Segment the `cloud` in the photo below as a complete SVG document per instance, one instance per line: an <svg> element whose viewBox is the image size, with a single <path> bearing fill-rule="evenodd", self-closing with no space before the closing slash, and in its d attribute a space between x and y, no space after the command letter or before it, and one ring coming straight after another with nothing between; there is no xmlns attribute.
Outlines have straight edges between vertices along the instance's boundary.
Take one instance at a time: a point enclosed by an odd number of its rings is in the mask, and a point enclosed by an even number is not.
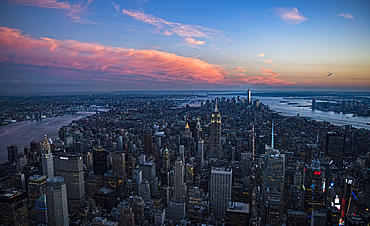
<svg viewBox="0 0 370 226"><path fill-rule="evenodd" d="M117 11L129 16L133 18L152 25L159 29L161 33L168 36L173 35L177 35L181 37L192 38L196 38L219 39L225 39L220 31L212 29L197 25L190 25L172 22L170 22L158 17L138 11L122 9L121 11L117 4L112 3Z"/></svg>
<svg viewBox="0 0 370 226"><path fill-rule="evenodd" d="M67 2L62 2L55 0L11 0L11 3L32 6L36 7L54 9L58 9L65 10L65 14L71 21L79 23L87 23L94 24L91 21L81 18L81 15L85 13L88 5L93 1L91 0L84 1L87 3L71 4Z"/></svg>
<svg viewBox="0 0 370 226"><path fill-rule="evenodd" d="M258 56L263 57L264 57L265 54L263 53L259 54L258 55Z"/></svg>
<svg viewBox="0 0 370 226"><path fill-rule="evenodd" d="M56 0L12 0L11 2L15 4L19 4L32 6L44 8L61 9L70 9L71 7L71 5L67 2L59 2Z"/></svg>
<svg viewBox="0 0 370 226"><path fill-rule="evenodd" d="M267 60L269 59L263 61L275 67L277 65L272 61L274 60Z"/></svg>
<svg viewBox="0 0 370 226"><path fill-rule="evenodd" d="M346 13L342 13L337 15L345 18L348 19L354 19L356 18L351 15L352 14Z"/></svg>
<svg viewBox="0 0 370 226"><path fill-rule="evenodd" d="M175 54L153 50L141 50L127 49L119 47L112 47L89 43L80 42L73 40L59 40L47 38L42 38L36 39L22 34L20 30L10 28L0 27L0 47L2 50L0 53L0 62L7 63L67 69L87 72L91 79L104 79L112 81L124 82L126 79L135 80L141 80L170 81L176 83L187 83L220 84L224 79L226 72L223 68L198 59L179 56Z"/></svg>
<svg viewBox="0 0 370 226"><path fill-rule="evenodd" d="M183 44L188 45L194 47L196 47L200 45L204 45L205 43L205 41L202 41L196 40L192 38L185 38L185 43Z"/></svg>
<svg viewBox="0 0 370 226"><path fill-rule="evenodd" d="M295 25L303 22L308 20L307 18L300 13L297 9L298 8L288 7L277 7L273 9L273 11L277 17L278 17L282 20L287 22L292 25Z"/></svg>

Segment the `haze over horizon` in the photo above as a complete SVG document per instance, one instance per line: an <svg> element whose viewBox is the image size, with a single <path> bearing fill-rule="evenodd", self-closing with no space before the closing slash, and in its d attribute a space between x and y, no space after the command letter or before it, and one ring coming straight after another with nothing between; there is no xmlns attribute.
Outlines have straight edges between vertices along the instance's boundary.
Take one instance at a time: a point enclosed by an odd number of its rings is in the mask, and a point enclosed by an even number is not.
<svg viewBox="0 0 370 226"><path fill-rule="evenodd" d="M369 1L322 1L313 3L309 1L269 1L257 2L233 1L232 3L223 1L156 1L148 0L110 1L90 0L76 1L40 0L11 0L0 2L0 95L15 95L25 93L49 93L130 91L141 90L244 90L250 86L255 90L327 90L370 91L370 26Z"/></svg>

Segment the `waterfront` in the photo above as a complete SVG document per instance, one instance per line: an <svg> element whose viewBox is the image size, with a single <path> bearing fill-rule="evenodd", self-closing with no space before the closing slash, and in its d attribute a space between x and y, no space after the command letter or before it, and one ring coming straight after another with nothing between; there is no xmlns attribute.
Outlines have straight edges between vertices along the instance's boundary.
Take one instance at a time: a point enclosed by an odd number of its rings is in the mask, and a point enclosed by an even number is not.
<svg viewBox="0 0 370 226"><path fill-rule="evenodd" d="M7 146L14 145L18 146L18 152L22 153L25 146L29 147L32 140L39 142L43 140L45 133L50 138L54 139L58 136L58 132L61 127L70 123L74 120L78 120L86 116L94 114L94 112L79 112L74 115L67 115L56 117L48 118L41 120L33 120L23 121L16 123L6 125L0 127L0 164L1 164L7 161Z"/></svg>

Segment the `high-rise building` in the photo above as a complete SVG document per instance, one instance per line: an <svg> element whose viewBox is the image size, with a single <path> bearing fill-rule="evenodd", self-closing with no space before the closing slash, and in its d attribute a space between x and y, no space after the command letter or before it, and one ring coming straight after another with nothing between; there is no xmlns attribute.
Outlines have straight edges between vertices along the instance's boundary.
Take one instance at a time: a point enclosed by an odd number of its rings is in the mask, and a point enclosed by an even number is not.
<svg viewBox="0 0 370 226"><path fill-rule="evenodd" d="M153 150L153 138L152 134L145 134L144 139L144 141L145 153L149 154L153 154L154 153Z"/></svg>
<svg viewBox="0 0 370 226"><path fill-rule="evenodd" d="M108 170L108 162L107 164L108 155L107 151L102 149L94 148L93 151L93 164L94 172L95 174L99 174L103 176Z"/></svg>
<svg viewBox="0 0 370 226"><path fill-rule="evenodd" d="M199 165L199 169L201 170L203 166L204 158L204 141L201 139L198 140L197 151L198 151L197 156L197 164Z"/></svg>
<svg viewBox="0 0 370 226"><path fill-rule="evenodd" d="M186 190L186 186L184 182L184 165L181 159L179 158L177 158L176 162L175 160L174 171L174 180L173 178L174 184L174 199L184 201L185 199Z"/></svg>
<svg viewBox="0 0 370 226"><path fill-rule="evenodd" d="M162 167L162 171L167 172L170 170L170 157L169 150L166 148L163 152L163 158Z"/></svg>
<svg viewBox="0 0 370 226"><path fill-rule="evenodd" d="M116 191L106 187L103 187L97 192L95 194L96 205L104 209L109 213L110 213L113 207L117 206L117 193Z"/></svg>
<svg viewBox="0 0 370 226"><path fill-rule="evenodd" d="M142 171L142 178L145 179L146 179L151 183L155 180L156 176L156 170L155 163L151 161L149 162L144 162L140 167L140 168Z"/></svg>
<svg viewBox="0 0 370 226"><path fill-rule="evenodd" d="M139 195L139 187L142 181L142 171L139 169L135 169L132 174L132 184L133 194L135 195Z"/></svg>
<svg viewBox="0 0 370 226"><path fill-rule="evenodd" d="M247 94L247 104L250 105L251 103L251 91L252 90L248 89Z"/></svg>
<svg viewBox="0 0 370 226"><path fill-rule="evenodd" d="M218 168L213 168L211 171L211 179L209 184L210 200L210 204L211 212L212 212L218 217L225 217L226 215L226 210L230 201L231 201L232 178L232 170L230 169Z"/></svg>
<svg viewBox="0 0 370 226"><path fill-rule="evenodd" d="M11 165L12 163L17 161L18 151L18 150L17 146L12 145L7 147L8 157L8 161Z"/></svg>
<svg viewBox="0 0 370 226"><path fill-rule="evenodd" d="M145 220L144 209L144 199L143 201L142 197L136 196L133 201L134 217L135 224L140 225L142 225L143 224Z"/></svg>
<svg viewBox="0 0 370 226"><path fill-rule="evenodd" d="M122 136L118 136L117 141L117 148L119 152L122 152L123 150L123 140Z"/></svg>
<svg viewBox="0 0 370 226"><path fill-rule="evenodd" d="M54 158L55 176L63 177L67 188L68 208L70 212L77 212L84 204L85 198L84 177L83 166L83 162L81 154L63 153L57 153Z"/></svg>
<svg viewBox="0 0 370 226"><path fill-rule="evenodd" d="M69 224L68 214L67 193L67 187L63 177L53 177L47 179L46 193L47 207L47 211L48 225L53 225L68 226Z"/></svg>
<svg viewBox="0 0 370 226"><path fill-rule="evenodd" d="M150 201L150 185L147 179L143 179L141 183L140 182L139 191L139 196L142 197L145 203L149 203Z"/></svg>
<svg viewBox="0 0 370 226"><path fill-rule="evenodd" d="M186 163L185 172L185 182L187 186L194 186L194 164L192 164L188 163L187 165Z"/></svg>
<svg viewBox="0 0 370 226"><path fill-rule="evenodd" d="M120 152L118 151L119 152L114 152L112 155L112 172L113 176L116 181L117 182L121 181L121 183L123 183L126 177L125 157L125 153Z"/></svg>
<svg viewBox="0 0 370 226"><path fill-rule="evenodd" d="M320 162L316 159L311 166L305 168L305 181L304 185L305 189L305 210L310 216L313 211L325 211L325 187L326 189L325 180L325 168L322 166L320 166Z"/></svg>
<svg viewBox="0 0 370 226"><path fill-rule="evenodd" d="M209 144L210 142L209 149L209 158L221 158L222 153L221 146L221 117L216 104L215 109L211 116L210 133L209 140L210 138Z"/></svg>
<svg viewBox="0 0 370 226"><path fill-rule="evenodd" d="M134 214L131 207L128 205L124 205L121 210L120 217L119 226L133 226L135 225L134 220Z"/></svg>
<svg viewBox="0 0 370 226"><path fill-rule="evenodd" d="M44 139L42 146L42 172L47 178L52 177L54 177L54 164L53 157L51 153L50 143L49 142L47 138L46 133Z"/></svg>
<svg viewBox="0 0 370 226"><path fill-rule="evenodd" d="M326 154L333 160L335 165L342 170L343 166L343 162L345 143L345 134L341 134L330 132L329 131L326 135Z"/></svg>
<svg viewBox="0 0 370 226"><path fill-rule="evenodd" d="M0 195L0 213L1 215L0 220L0 225L11 226L17 225L22 226L27 226L29 225L28 214L28 203L27 194L19 191L12 191Z"/></svg>
<svg viewBox="0 0 370 226"><path fill-rule="evenodd" d="M47 219L47 207L46 194L46 190L44 194L37 199L35 203L35 213L36 211L35 218L35 222L40 225L47 225L48 220Z"/></svg>
<svg viewBox="0 0 370 226"><path fill-rule="evenodd" d="M46 192L46 179L47 179L45 175L32 175L34 176L30 176L28 182L28 186L29 202L32 209L35 205L36 200Z"/></svg>

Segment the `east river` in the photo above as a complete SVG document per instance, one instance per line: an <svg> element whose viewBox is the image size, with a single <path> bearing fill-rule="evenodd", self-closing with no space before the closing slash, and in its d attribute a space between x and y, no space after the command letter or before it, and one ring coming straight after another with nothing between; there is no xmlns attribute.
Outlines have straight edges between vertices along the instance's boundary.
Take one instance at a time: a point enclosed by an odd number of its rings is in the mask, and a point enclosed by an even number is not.
<svg viewBox="0 0 370 226"><path fill-rule="evenodd" d="M16 145L18 148L18 153L22 153L25 146L29 147L32 140L39 142L43 140L45 133L49 139L50 138L54 139L54 138L58 137L58 132L61 127L69 124L74 120L78 120L86 116L94 114L93 112L79 112L74 115L66 115L57 117L49 118L44 119L40 121L38 120L33 120L23 121L6 125L0 127L0 164L7 161L7 147L11 145Z"/></svg>

